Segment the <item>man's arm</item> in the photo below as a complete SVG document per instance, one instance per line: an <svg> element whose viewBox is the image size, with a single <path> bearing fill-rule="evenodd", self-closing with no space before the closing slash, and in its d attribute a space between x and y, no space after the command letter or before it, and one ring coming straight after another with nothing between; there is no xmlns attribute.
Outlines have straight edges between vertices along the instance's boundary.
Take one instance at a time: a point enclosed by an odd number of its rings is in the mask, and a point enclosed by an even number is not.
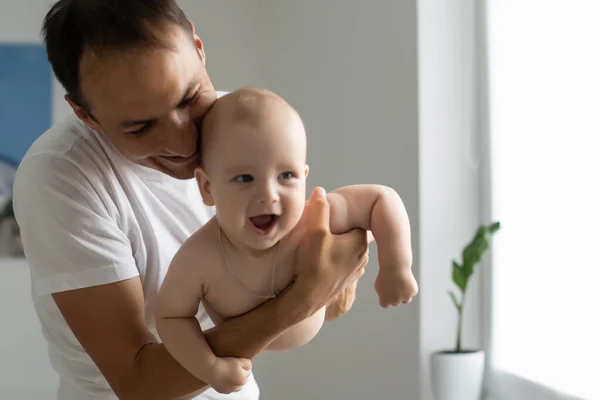
<svg viewBox="0 0 600 400"><path fill-rule="evenodd" d="M77 338L101 371L119 398L124 399L174 399L191 398L207 389L206 384L195 378L181 366L147 329L144 317L144 298L140 278L133 278L122 282L56 293L53 298ZM206 340L217 355L231 354L238 349L236 356L252 358L287 328L302 320L306 315L298 306L295 315L292 308L285 304L285 297L281 298L242 316L225 322L217 328L206 333Z"/></svg>

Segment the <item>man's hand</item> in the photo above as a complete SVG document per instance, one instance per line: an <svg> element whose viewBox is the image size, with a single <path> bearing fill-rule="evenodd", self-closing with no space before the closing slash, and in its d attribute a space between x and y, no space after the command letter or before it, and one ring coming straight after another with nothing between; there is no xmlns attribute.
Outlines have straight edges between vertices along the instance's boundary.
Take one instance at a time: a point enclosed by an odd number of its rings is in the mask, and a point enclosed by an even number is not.
<svg viewBox="0 0 600 400"><path fill-rule="evenodd" d="M331 300L327 306L325 319L328 321L334 320L347 313L351 308L356 298L356 293L358 280L364 273L364 267L359 272L356 280L350 283L344 290ZM368 243L374 242L374 238L370 230L367 233L367 239Z"/></svg>
<svg viewBox="0 0 600 400"><path fill-rule="evenodd" d="M296 259L296 281L292 286L292 290L296 291L298 298L310 308L310 315L330 303L347 288L355 288L356 282L364 273L364 268L368 262L368 250L367 231L360 229L355 229L340 235L333 235L330 230L329 206L324 189L320 188L315 188L307 205L307 230L298 249Z"/></svg>
<svg viewBox="0 0 600 400"><path fill-rule="evenodd" d="M325 318L328 322L336 319L345 314L350 310L355 300L356 296L356 291L358 280L356 280L347 287L340 293L327 305ZM364 273L364 268L362 270Z"/></svg>

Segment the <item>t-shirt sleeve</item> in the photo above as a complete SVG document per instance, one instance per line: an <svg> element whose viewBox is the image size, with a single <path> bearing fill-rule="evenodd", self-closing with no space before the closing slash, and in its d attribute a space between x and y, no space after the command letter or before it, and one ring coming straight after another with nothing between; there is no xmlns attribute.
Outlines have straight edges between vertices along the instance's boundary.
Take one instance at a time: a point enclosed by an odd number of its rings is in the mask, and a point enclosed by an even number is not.
<svg viewBox="0 0 600 400"><path fill-rule="evenodd" d="M26 259L30 268L34 294L41 295L120 281L139 275L128 238L120 228L115 216L116 208L107 196L102 196L101 180L94 182L70 161L55 155L39 154L23 159L16 176L13 195L15 215L18 223Z"/></svg>

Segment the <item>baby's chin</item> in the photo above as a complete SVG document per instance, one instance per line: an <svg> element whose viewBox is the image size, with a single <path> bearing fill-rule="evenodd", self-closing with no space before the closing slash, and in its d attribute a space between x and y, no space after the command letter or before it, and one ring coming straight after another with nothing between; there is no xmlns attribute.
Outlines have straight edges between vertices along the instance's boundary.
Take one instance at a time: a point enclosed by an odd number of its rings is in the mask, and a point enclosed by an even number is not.
<svg viewBox="0 0 600 400"><path fill-rule="evenodd" d="M248 238L247 242L247 246L253 250L260 251L265 251L270 249L277 245L286 237L289 232L281 232L279 231L268 237L262 237L254 235L252 238Z"/></svg>
<svg viewBox="0 0 600 400"><path fill-rule="evenodd" d="M280 216L274 223L268 224L263 218L258 227L249 220L241 226L232 227L229 229L225 229L228 235L233 241L238 249L244 252L253 253L257 256L261 253L270 250L283 240L284 242L294 230L296 225L292 223L298 221L291 221L287 218Z"/></svg>
<svg viewBox="0 0 600 400"><path fill-rule="evenodd" d="M260 252L269 250L276 246L289 235L291 229L287 229L283 230L278 227L269 235L263 235L252 233L244 235L243 240L248 248L252 251Z"/></svg>

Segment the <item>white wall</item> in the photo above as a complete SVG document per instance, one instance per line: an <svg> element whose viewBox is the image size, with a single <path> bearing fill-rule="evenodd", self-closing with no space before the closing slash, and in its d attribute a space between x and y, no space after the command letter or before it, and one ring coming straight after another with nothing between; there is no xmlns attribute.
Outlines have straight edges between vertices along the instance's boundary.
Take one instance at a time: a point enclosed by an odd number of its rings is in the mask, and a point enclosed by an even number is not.
<svg viewBox="0 0 600 400"><path fill-rule="evenodd" d="M31 292L28 268L24 260L14 260L0 259L0 315L2 319L0 338L0 399L27 399L50 400L56 398L55 394L58 387L58 376L51 367L47 354L47 345L41 334L41 328L31 301Z"/></svg>
<svg viewBox="0 0 600 400"><path fill-rule="evenodd" d="M429 363L430 352L451 347L455 346L457 315L448 295L448 289L457 290L450 280L452 258L459 260L461 249L472 236L479 221L479 183L477 119L474 114L476 103L476 79L474 22L475 0L420 0L418 9L419 23L419 116L420 224L421 233L420 250L420 282L423 288L421 295L420 329L421 349L421 387L423 400L431 399ZM463 345L467 347L480 346L480 273L476 272L468 287L463 330Z"/></svg>
<svg viewBox="0 0 600 400"><path fill-rule="evenodd" d="M207 69L213 83L218 90L230 91L242 86L254 85L259 86L263 84L263 74L265 74L268 61L264 56L267 50L261 42L261 29L268 29L270 22L266 15L262 0L213 1L179 0L180 5L195 25L197 33L203 42L207 58Z"/></svg>
<svg viewBox="0 0 600 400"><path fill-rule="evenodd" d="M357 302L348 316L327 325L315 340L303 348L280 354L262 354L254 364L264 398L311 399L356 399L374 396L407 400L430 399L427 358L432 350L453 345L455 318L447 294L451 261L471 234L478 217L478 173L469 166L471 126L470 57L470 14L475 0L439 2L432 0L375 1L353 0L302 1L280 0L211 1L181 0L181 4L195 24L207 52L208 70L218 90L230 90L243 85L265 86L281 94L297 108L305 121L309 139L310 186L321 185L328 189L351 183L382 183L394 187L403 197L411 217L416 271L422 290L411 306L385 310L379 308L373 285L377 272L377 251L372 251L372 261L359 286ZM0 40L38 41L41 21L51 0L0 0L1 9L11 13L0 13ZM0 290L0 304L11 304L2 314L14 318L21 314L33 316L26 289L27 278L0 264L1 281L18 281L14 287L21 299L17 303ZM465 332L467 344L478 344L477 285L471 288ZM19 345L29 345L30 339L15 332L9 358L2 357L7 348L0 346L0 372L12 364ZM43 366L36 379L43 386L54 374L44 367L45 350L32 355L38 358L30 363ZM70 111L62 99L63 90L56 86L54 115L55 119ZM20 384L18 380L0 374L0 388ZM26 331L38 332L35 319L28 319ZM44 390L22 385L40 395Z"/></svg>

